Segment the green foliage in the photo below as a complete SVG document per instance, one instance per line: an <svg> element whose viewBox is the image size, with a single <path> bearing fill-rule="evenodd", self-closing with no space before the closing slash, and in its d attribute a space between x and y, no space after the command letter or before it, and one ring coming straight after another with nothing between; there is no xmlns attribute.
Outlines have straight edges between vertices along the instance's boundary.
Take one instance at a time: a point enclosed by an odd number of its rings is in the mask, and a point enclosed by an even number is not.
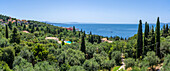
<svg viewBox="0 0 170 71"><path fill-rule="evenodd" d="M84 34L81 39L81 51L85 53L86 53L85 41L84 36Z"/></svg>
<svg viewBox="0 0 170 71"><path fill-rule="evenodd" d="M133 67L135 64L135 59L131 58L127 58L127 60L126 58L124 62L126 66L126 68Z"/></svg>
<svg viewBox="0 0 170 71"><path fill-rule="evenodd" d="M1 38L0 41L0 47L5 47L9 46L9 42L8 39L4 38Z"/></svg>
<svg viewBox="0 0 170 71"><path fill-rule="evenodd" d="M121 57L122 53L119 51L114 51L113 53L112 51L111 58L115 60L117 65L120 65Z"/></svg>
<svg viewBox="0 0 170 71"><path fill-rule="evenodd" d="M102 61L101 66L103 68L109 70L116 65L116 63L114 59L110 60L106 60Z"/></svg>
<svg viewBox="0 0 170 71"><path fill-rule="evenodd" d="M86 60L83 65L84 69L87 71L97 71L99 68L99 64L93 59L89 59L91 60Z"/></svg>
<svg viewBox="0 0 170 71"><path fill-rule="evenodd" d="M143 40L142 27L142 21L140 19L139 23L138 32L137 45L137 55L138 59L142 54L143 46Z"/></svg>
<svg viewBox="0 0 170 71"><path fill-rule="evenodd" d="M17 31L17 28L15 26L14 28L11 40L10 41L11 43L15 43L19 44L20 42L20 35Z"/></svg>
<svg viewBox="0 0 170 71"><path fill-rule="evenodd" d="M148 56L145 56L144 60L148 62L149 62L149 67L150 65L153 70L153 65L157 65L159 63L160 59L159 60L158 56L156 56L155 52L151 51L152 52L148 52L147 55Z"/></svg>
<svg viewBox="0 0 170 71"><path fill-rule="evenodd" d="M68 70L71 71L87 71L81 66L73 66Z"/></svg>
<svg viewBox="0 0 170 71"><path fill-rule="evenodd" d="M0 61L0 70L5 71L12 71L9 67L7 63L3 61Z"/></svg>
<svg viewBox="0 0 170 71"><path fill-rule="evenodd" d="M160 24L159 17L157 18L156 29L156 55L159 57L161 57L160 50Z"/></svg>
<svg viewBox="0 0 170 71"><path fill-rule="evenodd" d="M5 37L8 39L9 36L8 31L8 26L6 24L6 29L5 33L6 33Z"/></svg>
<svg viewBox="0 0 170 71"><path fill-rule="evenodd" d="M41 44L37 44L32 50L33 53L35 57L39 62L39 60L42 61L40 60L44 61L47 57L48 53L48 50Z"/></svg>
<svg viewBox="0 0 170 71"><path fill-rule="evenodd" d="M39 63L35 64L34 69L36 71L56 71L55 65L50 65L49 62L45 61L41 62L37 62Z"/></svg>
<svg viewBox="0 0 170 71"><path fill-rule="evenodd" d="M6 47L2 49L2 53L1 51L0 54L3 54L1 55L0 56L0 60L2 60L6 62L9 66L11 69L12 67L12 65L14 60L15 54L15 49L14 51L13 47L12 47L8 46L10 47Z"/></svg>
<svg viewBox="0 0 170 71"><path fill-rule="evenodd" d="M168 55L164 58L163 66L161 70L162 71L169 71L170 69L170 54Z"/></svg>
<svg viewBox="0 0 170 71"><path fill-rule="evenodd" d="M31 63L27 62L28 61L19 56L18 56L16 57L15 58L15 59L13 63L13 70L16 71L34 71L33 67Z"/></svg>

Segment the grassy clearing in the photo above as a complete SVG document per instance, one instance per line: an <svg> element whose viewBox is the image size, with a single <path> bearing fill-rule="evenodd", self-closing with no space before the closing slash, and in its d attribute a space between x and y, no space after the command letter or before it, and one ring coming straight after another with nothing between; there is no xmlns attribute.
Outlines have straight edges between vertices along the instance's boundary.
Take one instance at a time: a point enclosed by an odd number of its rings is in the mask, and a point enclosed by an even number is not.
<svg viewBox="0 0 170 71"><path fill-rule="evenodd" d="M120 67L121 66L117 66L113 68L113 71L117 71Z"/></svg>

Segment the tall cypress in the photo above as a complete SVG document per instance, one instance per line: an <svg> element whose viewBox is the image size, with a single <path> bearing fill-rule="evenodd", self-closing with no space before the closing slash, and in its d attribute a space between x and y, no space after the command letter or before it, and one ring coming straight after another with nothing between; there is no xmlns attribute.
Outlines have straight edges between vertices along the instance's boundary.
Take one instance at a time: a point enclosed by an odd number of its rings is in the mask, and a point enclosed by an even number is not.
<svg viewBox="0 0 170 71"><path fill-rule="evenodd" d="M10 29L11 31L12 29L12 23L10 22L9 21L8 25Z"/></svg>
<svg viewBox="0 0 170 71"><path fill-rule="evenodd" d="M147 39L148 41L149 29L148 31L149 27L149 25L146 21L145 26L144 39L144 56L146 54L148 49L147 50L148 46L147 48L148 45L148 43Z"/></svg>
<svg viewBox="0 0 170 71"><path fill-rule="evenodd" d="M18 25L18 21L16 19L15 25L16 23L16 27Z"/></svg>
<svg viewBox="0 0 170 71"><path fill-rule="evenodd" d="M17 28L15 26L14 28L11 40L9 41L12 43L18 43L19 45L20 41L20 35L21 34L17 33Z"/></svg>
<svg viewBox="0 0 170 71"><path fill-rule="evenodd" d="M84 30L83 35L85 38L86 36L86 34Z"/></svg>
<svg viewBox="0 0 170 71"><path fill-rule="evenodd" d="M101 43L101 39L99 35L98 38L97 44L98 42L98 44Z"/></svg>
<svg viewBox="0 0 170 71"><path fill-rule="evenodd" d="M84 35L82 35L81 42L81 51L85 53L86 55L86 51L85 42Z"/></svg>
<svg viewBox="0 0 170 71"><path fill-rule="evenodd" d="M90 37L90 42L93 44L94 43L93 36L92 34Z"/></svg>
<svg viewBox="0 0 170 71"><path fill-rule="evenodd" d="M8 34L8 26L6 24L6 36L7 40L9 35Z"/></svg>
<svg viewBox="0 0 170 71"><path fill-rule="evenodd" d="M165 27L166 31L166 34L168 34L168 32L169 28L167 27L169 27L167 23L166 25L166 29Z"/></svg>
<svg viewBox="0 0 170 71"><path fill-rule="evenodd" d="M74 25L73 28L73 33L76 34L76 30Z"/></svg>
<svg viewBox="0 0 170 71"><path fill-rule="evenodd" d="M159 58L160 56L160 24L159 17L157 18L156 29L156 53Z"/></svg>
<svg viewBox="0 0 170 71"><path fill-rule="evenodd" d="M155 48L155 37L154 30L154 26L152 24L151 35L150 33L151 37L151 42L150 40L151 44L150 45L151 51L156 51Z"/></svg>
<svg viewBox="0 0 170 71"><path fill-rule="evenodd" d="M23 30L26 30L26 25L24 24Z"/></svg>
<svg viewBox="0 0 170 71"><path fill-rule="evenodd" d="M164 36L164 38L166 34L165 23L163 26L163 31L162 36Z"/></svg>
<svg viewBox="0 0 170 71"><path fill-rule="evenodd" d="M142 53L143 49L142 51L143 45L143 39L142 35L143 37L142 32L142 21L140 20L139 22L138 33L137 46L137 57L139 58L142 54Z"/></svg>

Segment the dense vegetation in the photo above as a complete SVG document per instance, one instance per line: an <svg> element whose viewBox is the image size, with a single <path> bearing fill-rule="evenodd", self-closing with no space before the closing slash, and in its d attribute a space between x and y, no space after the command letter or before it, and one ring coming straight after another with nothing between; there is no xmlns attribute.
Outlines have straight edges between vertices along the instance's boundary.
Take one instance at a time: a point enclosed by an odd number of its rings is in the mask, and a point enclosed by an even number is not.
<svg viewBox="0 0 170 71"><path fill-rule="evenodd" d="M162 71L166 71L170 70L170 48L169 50L170 44L170 30L168 24L164 25L163 29L161 31L159 19L158 17L156 28L152 26L151 29L147 21L145 24L145 30L143 34L142 29L142 21L140 20L138 29L138 33L131 37L127 39L121 38L117 36L113 37L106 37L108 40L113 41L112 43L102 42L101 39L104 38L103 36L93 35L91 31L90 34L86 34L85 31L76 31L75 27L73 27L73 31L60 27L55 26L41 22L30 20L23 20L21 21L15 18L7 17L9 16L0 15L0 19L3 19L0 22L0 70L9 71L89 71L106 70L110 70L114 67L120 67L122 64L121 58L125 58L126 69L131 68L135 71L145 71L149 68L151 70L155 70L157 65L158 67L163 62ZM61 44L54 40L46 40L45 37L58 37L62 42ZM69 40L75 43L70 44L65 44L63 40ZM27 31L31 33L22 32Z"/></svg>

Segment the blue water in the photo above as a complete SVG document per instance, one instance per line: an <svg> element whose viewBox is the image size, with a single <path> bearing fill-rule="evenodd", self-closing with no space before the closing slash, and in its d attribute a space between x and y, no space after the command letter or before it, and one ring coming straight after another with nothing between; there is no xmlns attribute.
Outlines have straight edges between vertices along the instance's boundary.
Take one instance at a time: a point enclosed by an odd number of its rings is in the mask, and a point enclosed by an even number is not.
<svg viewBox="0 0 170 71"><path fill-rule="evenodd" d="M137 34L138 26L138 24L51 24L55 26L66 27L72 27L74 26L80 30L82 29L83 31L85 30L88 35L91 30L92 34L94 34L104 36L110 37L111 36L119 36L124 38L127 37L125 38L131 37L135 34ZM144 32L145 24L142 25L143 30ZM150 28L152 25L155 27L157 26L154 24L150 24ZM161 24L161 28L163 25L164 24Z"/></svg>
<svg viewBox="0 0 170 71"><path fill-rule="evenodd" d="M71 44L71 41L65 41L65 43Z"/></svg>

